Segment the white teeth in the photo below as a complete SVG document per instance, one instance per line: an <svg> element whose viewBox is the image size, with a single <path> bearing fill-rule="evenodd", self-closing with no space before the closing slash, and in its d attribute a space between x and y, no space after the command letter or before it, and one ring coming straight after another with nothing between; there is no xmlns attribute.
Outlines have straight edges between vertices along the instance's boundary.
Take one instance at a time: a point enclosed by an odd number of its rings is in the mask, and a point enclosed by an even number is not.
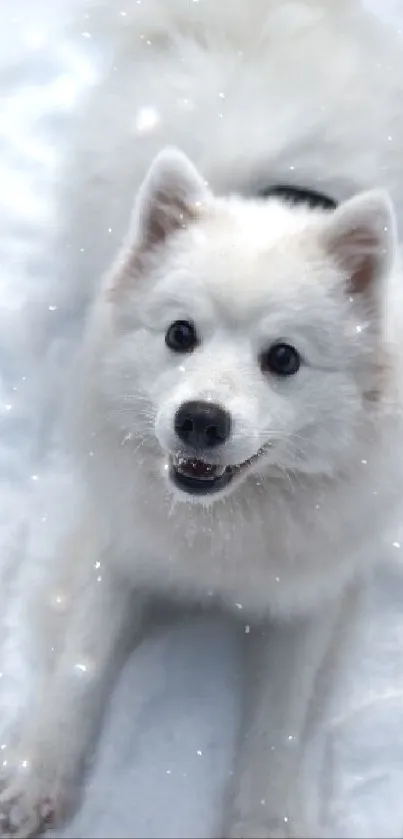
<svg viewBox="0 0 403 839"><path fill-rule="evenodd" d="M178 454L171 454L171 460L172 464L179 472L189 467L190 459ZM206 475L208 478L208 473L212 476L217 477L221 477L225 472L227 468L226 466L220 466L203 462L206 470Z"/></svg>

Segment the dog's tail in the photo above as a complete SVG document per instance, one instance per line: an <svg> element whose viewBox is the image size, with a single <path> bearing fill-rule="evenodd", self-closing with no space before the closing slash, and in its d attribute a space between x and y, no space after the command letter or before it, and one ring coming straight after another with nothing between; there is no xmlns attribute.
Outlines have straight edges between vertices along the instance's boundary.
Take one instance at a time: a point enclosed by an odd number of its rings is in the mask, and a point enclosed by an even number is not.
<svg viewBox="0 0 403 839"><path fill-rule="evenodd" d="M254 171L267 180L269 169L290 174L297 157L309 183L323 176L325 169L335 177L364 167L362 149L375 144L373 132L367 130L367 117L372 111L372 97L376 95L378 122L384 127L400 94L398 69L395 74L378 72L377 65L401 66L392 57L391 37L383 38L378 20L375 26L362 0L194 0L127 0L122 6L114 0L89 0L86 26L101 58L99 74L76 121L68 173L65 177L69 213L69 238L81 243L73 271L69 266L69 289L74 275L79 294L89 289L88 277L100 274L113 257L125 221L129 216L132 198L153 157L166 142L177 144L193 158L216 190L243 189L255 179ZM386 128L376 135L386 143L389 162L393 151ZM382 160L383 152L367 154L364 162ZM74 31L82 35L82 14L72 24Z"/></svg>
<svg viewBox="0 0 403 839"><path fill-rule="evenodd" d="M161 38L164 42L172 34L174 38L182 33L187 37L193 34L198 41L210 44L216 42L222 44L226 41L233 46L245 45L254 42L258 33L269 34L267 29L285 26L296 30L319 23L324 17L335 19L360 9L363 0L232 0L228 2L215 0L128 0L123 11L114 3L107 4L94 0L90 5L90 18L93 26L115 30L121 35L125 32L137 38L139 33L149 40Z"/></svg>

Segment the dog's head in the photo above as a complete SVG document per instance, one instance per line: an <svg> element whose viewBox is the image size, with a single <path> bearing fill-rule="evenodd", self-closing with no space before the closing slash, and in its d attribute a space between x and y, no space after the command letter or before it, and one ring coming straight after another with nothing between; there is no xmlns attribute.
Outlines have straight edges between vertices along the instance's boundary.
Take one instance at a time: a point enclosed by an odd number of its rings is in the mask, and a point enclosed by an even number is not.
<svg viewBox="0 0 403 839"><path fill-rule="evenodd" d="M384 319L385 282L393 259L395 230L393 212L387 196L379 192L365 193L348 201L332 212L292 206L274 198L264 201L214 197L198 172L182 153L168 149L157 158L139 192L132 227L126 246L113 272L107 291L113 326L102 369L102 387L116 431L127 448L135 447L143 457L155 458L169 487L183 499L210 501L235 490L244 480L264 481L266 477L293 472L331 476L354 455L364 419L378 398L382 387L382 350Z"/></svg>

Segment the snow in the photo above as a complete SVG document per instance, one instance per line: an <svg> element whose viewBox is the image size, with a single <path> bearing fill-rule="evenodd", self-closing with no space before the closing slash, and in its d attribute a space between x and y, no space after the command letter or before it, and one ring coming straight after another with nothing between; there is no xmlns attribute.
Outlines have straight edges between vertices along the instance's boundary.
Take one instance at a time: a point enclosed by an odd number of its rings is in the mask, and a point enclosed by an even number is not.
<svg viewBox="0 0 403 839"><path fill-rule="evenodd" d="M0 475L0 518L2 637L2 725L18 706L29 672L24 657L25 631L19 612L19 584L15 571L23 554L29 556L33 579L61 524L60 499L70 479L68 466L52 440L61 366L74 344L74 320L63 282L65 253L75 243L63 242L58 197L63 186L63 164L69 153L69 133L80 97L95 78L101 57L86 32L84 0L82 38L72 35L64 24L69 8L80 0L38 0L31 2L4 0L0 7L0 56L1 88L0 131ZM250 630L241 623L237 629L224 618L202 614L161 617L150 634L131 655L116 685L78 812L62 835L86 837L211 837L216 835L226 786L230 777L241 698L240 638ZM403 836L403 588L400 523L390 538L397 559L373 581L364 620L326 702L325 713L312 736L305 767L313 794L319 796L329 836L360 837ZM393 23L401 9L401 0L382 7ZM153 118L150 113L141 115L144 122Z"/></svg>

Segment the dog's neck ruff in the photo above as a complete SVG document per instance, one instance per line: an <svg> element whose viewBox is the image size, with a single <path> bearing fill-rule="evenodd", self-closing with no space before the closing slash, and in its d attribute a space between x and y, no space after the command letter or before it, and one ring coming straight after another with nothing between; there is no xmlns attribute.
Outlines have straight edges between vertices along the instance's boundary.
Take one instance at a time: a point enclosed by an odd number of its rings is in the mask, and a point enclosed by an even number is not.
<svg viewBox="0 0 403 839"><path fill-rule="evenodd" d="M333 210L337 208L338 204L335 199L324 193L311 189L284 184L278 184L261 189L258 193L259 197L266 198L276 197L293 204L303 204L315 209Z"/></svg>

